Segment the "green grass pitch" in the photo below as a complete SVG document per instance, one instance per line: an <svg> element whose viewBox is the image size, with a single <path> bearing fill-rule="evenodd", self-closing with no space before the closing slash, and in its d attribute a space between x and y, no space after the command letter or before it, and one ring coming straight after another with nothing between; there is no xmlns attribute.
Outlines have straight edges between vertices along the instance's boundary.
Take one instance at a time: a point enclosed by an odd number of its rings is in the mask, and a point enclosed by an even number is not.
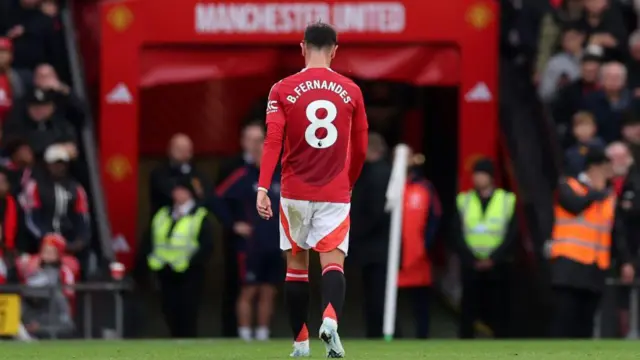
<svg viewBox="0 0 640 360"><path fill-rule="evenodd" d="M347 340L344 343L347 359L362 360L395 359L393 360L423 359L446 360L450 359L489 360L515 359L524 360L586 360L640 359L640 342L632 341L467 341L396 341L389 343L375 341ZM216 360L287 359L291 348L289 342L278 340L265 343L242 343L237 340L221 340L149 341L59 341L32 343L3 342L0 346L0 358L7 359L67 360L71 359L94 360L181 360L199 359ZM312 342L312 359L324 359L324 348L318 339Z"/></svg>

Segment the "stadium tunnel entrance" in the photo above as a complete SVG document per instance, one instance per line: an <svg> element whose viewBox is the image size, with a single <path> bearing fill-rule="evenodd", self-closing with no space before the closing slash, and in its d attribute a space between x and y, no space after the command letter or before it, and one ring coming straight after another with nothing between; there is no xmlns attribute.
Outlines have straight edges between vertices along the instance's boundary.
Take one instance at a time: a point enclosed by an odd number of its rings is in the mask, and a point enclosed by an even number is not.
<svg viewBox="0 0 640 360"><path fill-rule="evenodd" d="M99 137L102 178L113 237L124 251L115 250L119 260L132 268L139 234L148 225L147 204L148 169L166 153L166 142L175 131L185 132L194 138L197 158L204 159L203 168L214 178L215 168L208 158L235 154L239 149L238 136L241 123L253 114L262 114L269 86L283 76L300 70L303 66L297 45L306 25L317 18L337 27L341 47L333 67L336 71L360 80L404 84L415 101L411 110L393 124L406 125L405 117L413 118L417 127L398 131L399 135L410 134L409 144L428 154L424 169L439 189L444 202L458 189L465 190L471 185L470 166L480 155L497 159L497 69L499 4L485 0L451 0L447 2L400 0L381 2L366 0L283 1L277 0L228 0L223 3L198 0L123 0L116 2L100 2L98 42L99 52ZM210 273L213 279L204 303L219 310L222 254L217 250ZM209 14L233 14L220 22L211 22ZM96 51L85 50L85 58L96 58ZM362 316L362 310L348 310L350 316ZM205 335L220 335L217 331L206 330ZM158 324L150 324L149 329L163 328ZM211 319L209 326L216 325L219 319ZM220 313L207 308L207 315ZM276 327L274 334L287 333ZM453 149L450 153L437 144ZM350 286L350 293L358 291Z"/></svg>
<svg viewBox="0 0 640 360"><path fill-rule="evenodd" d="M240 130L245 121L264 120L267 93L274 82L305 67L298 46L278 48L252 48L178 47L144 48L141 57L140 164L139 180L140 208L138 229L145 230L150 218L148 178L152 169L166 159L167 144L172 135L179 132L186 133L193 139L197 167L212 179L216 179L221 157L238 154ZM380 133L387 141L390 148L401 142L409 144L415 152L425 154L425 160L422 165L424 173L436 186L444 204L453 204L457 188L458 166L458 145L459 53L454 46L405 46L377 48L360 46L340 49L332 66L334 70L353 78L363 90L371 130ZM236 263L230 248L234 246L219 239L209 273L207 284L205 313L218 315L221 302L220 289L225 288L224 274L229 274L229 262ZM454 336L453 321L446 312L436 308L434 318L435 336ZM358 309L362 295L348 298L344 313L354 317L352 324L362 324L362 311ZM362 292L358 270L354 268L347 271L351 294ZM346 328L345 335L362 336L360 328L354 326L351 332ZM277 324L273 334L287 334L287 329ZM278 306L277 314L285 316L283 306ZM210 328L205 333L216 334L217 328ZM146 304L157 303L151 295ZM163 329L160 323L148 329ZM401 318L410 319L410 314L400 314ZM412 330L408 328L403 333L411 334ZM399 308L410 309L411 305Z"/></svg>

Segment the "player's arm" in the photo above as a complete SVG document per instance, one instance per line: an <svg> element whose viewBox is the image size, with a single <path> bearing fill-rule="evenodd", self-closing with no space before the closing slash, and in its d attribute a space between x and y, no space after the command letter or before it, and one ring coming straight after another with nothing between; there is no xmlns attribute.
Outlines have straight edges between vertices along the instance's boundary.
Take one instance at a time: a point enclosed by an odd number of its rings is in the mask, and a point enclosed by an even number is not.
<svg viewBox="0 0 640 360"><path fill-rule="evenodd" d="M351 131L351 155L351 160L349 172L349 178L351 187L352 189L361 172L366 156L368 144L368 124L366 112L364 104L364 100L361 93L360 93L354 113Z"/></svg>
<svg viewBox="0 0 640 360"><path fill-rule="evenodd" d="M259 187L268 190L271 184L272 180L281 152L284 135L285 121L285 116L283 107L279 97L278 89L280 84L276 83L271 90L269 96L266 113L266 121L267 131L263 149L262 159L260 165Z"/></svg>

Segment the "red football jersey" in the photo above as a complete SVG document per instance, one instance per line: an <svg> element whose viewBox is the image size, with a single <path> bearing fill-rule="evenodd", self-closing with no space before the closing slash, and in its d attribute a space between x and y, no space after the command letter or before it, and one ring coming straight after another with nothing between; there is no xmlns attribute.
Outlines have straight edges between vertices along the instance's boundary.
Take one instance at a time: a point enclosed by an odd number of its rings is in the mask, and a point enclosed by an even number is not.
<svg viewBox="0 0 640 360"><path fill-rule="evenodd" d="M307 68L276 83L272 88L268 100L266 120L268 131L265 149L272 132L271 127L284 129L282 161L281 196L290 199L329 202L349 202L351 189L361 169L364 155L354 159L353 139L357 136L365 137L368 126L361 89L350 79L327 68ZM366 150L366 140L364 140L365 149L357 149L357 154L364 154Z"/></svg>

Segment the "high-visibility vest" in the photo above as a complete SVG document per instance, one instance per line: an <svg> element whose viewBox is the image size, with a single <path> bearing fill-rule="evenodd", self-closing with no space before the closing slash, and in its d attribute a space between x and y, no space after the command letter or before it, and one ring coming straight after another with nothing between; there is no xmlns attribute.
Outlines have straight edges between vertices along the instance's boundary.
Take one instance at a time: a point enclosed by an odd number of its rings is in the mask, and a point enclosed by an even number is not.
<svg viewBox="0 0 640 360"><path fill-rule="evenodd" d="M203 220L207 215L207 210L200 208L193 214L186 215L178 219L172 230L171 228L174 221L171 215L171 211L170 207L164 207L157 212L152 221L152 240L153 250L147 259L149 268L154 271L161 270L166 265L170 266L175 272L183 272L187 270L192 255L196 252L199 247L198 237Z"/></svg>
<svg viewBox="0 0 640 360"><path fill-rule="evenodd" d="M457 199L457 206L462 218L463 232L466 244L477 258L484 259L488 258L494 250L500 246L504 240L508 227L508 225L515 211L515 202L516 198L514 194L501 189L496 189L493 194L485 211L483 212L481 200L475 191L471 191L458 194Z"/></svg>
<svg viewBox="0 0 640 360"><path fill-rule="evenodd" d="M555 205L555 222L553 230L551 248L551 258L563 257L582 264L589 265L595 264L602 270L609 269L610 261L611 232L615 214L616 199L614 194L601 201L593 202L590 207L577 216L567 211L558 204ZM582 196L587 194L588 188L575 179L570 177L566 182L575 193Z"/></svg>

